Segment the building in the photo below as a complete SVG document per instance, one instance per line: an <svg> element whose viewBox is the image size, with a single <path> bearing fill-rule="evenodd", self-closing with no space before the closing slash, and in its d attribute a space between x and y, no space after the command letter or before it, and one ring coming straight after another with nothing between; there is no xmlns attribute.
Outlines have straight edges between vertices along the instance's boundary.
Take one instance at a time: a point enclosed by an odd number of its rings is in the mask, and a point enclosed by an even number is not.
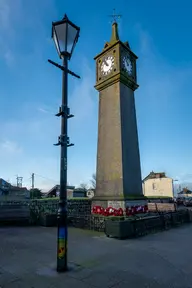
<svg viewBox="0 0 192 288"><path fill-rule="evenodd" d="M59 197L60 191L60 185L56 185L50 189L46 194L47 199L48 198L51 197ZM76 186L67 186L67 197L68 199L73 198L73 194L75 187Z"/></svg>
<svg viewBox="0 0 192 288"><path fill-rule="evenodd" d="M1 199L6 198L6 200L19 200L26 199L30 198L30 194L27 188L25 187L20 187L14 186L9 183L3 179L1 177L0 179L0 195Z"/></svg>
<svg viewBox="0 0 192 288"><path fill-rule="evenodd" d="M87 189L81 188L77 188L75 189L74 189L73 193L73 197L76 198L86 198L87 196Z"/></svg>
<svg viewBox="0 0 192 288"><path fill-rule="evenodd" d="M173 179L166 176L167 175L163 172L160 172L156 173L152 171L148 176L143 179L143 191L144 195L148 197L152 196L158 196L163 197L161 196L169 197L173 198Z"/></svg>
<svg viewBox="0 0 192 288"><path fill-rule="evenodd" d="M30 197L30 194L27 188L26 187L22 187L12 186L12 184L9 190L9 195L12 196L17 196Z"/></svg>
<svg viewBox="0 0 192 288"><path fill-rule="evenodd" d="M5 179L0 178L0 196L8 194L8 192L11 186L11 184L4 180Z"/></svg>
<svg viewBox="0 0 192 288"><path fill-rule="evenodd" d="M182 189L183 190L178 193L178 197L192 197L192 191L190 190L186 187Z"/></svg>

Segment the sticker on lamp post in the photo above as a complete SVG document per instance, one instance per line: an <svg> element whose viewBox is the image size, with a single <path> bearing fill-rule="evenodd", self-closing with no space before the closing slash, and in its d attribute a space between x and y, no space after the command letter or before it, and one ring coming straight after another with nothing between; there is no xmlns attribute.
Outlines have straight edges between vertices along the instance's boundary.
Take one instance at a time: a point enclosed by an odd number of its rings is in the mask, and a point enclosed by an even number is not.
<svg viewBox="0 0 192 288"><path fill-rule="evenodd" d="M59 259L65 258L64 257L66 252L65 249L65 239L59 239L58 242L59 240L58 251L58 255Z"/></svg>
<svg viewBox="0 0 192 288"><path fill-rule="evenodd" d="M63 259L66 253L66 229L64 227L60 227L59 229L58 238L58 255L59 259Z"/></svg>

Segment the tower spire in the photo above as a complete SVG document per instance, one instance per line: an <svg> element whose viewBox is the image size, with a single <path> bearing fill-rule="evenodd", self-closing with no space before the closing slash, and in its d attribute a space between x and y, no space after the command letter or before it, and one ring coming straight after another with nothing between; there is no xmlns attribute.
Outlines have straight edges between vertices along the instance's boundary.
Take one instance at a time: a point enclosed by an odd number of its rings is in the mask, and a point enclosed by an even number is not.
<svg viewBox="0 0 192 288"><path fill-rule="evenodd" d="M112 25L112 33L110 43L111 43L115 42L119 40L118 27L117 21L116 23L115 21Z"/></svg>

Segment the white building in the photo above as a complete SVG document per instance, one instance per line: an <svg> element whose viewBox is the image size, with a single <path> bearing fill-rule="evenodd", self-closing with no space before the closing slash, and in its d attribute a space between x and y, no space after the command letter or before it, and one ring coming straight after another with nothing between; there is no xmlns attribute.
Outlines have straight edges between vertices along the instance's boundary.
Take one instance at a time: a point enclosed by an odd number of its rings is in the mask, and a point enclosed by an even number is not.
<svg viewBox="0 0 192 288"><path fill-rule="evenodd" d="M163 172L156 173L152 171L148 176L143 179L143 190L144 196L150 197L150 196L154 197L155 196L161 196L159 197L165 196L173 198L173 179L166 176L164 172L162 173Z"/></svg>

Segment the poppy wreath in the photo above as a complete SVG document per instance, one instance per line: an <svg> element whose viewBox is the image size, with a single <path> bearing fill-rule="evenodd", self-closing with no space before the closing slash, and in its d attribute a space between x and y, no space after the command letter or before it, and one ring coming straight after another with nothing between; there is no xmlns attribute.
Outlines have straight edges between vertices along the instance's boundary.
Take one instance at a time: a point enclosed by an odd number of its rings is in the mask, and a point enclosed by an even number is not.
<svg viewBox="0 0 192 288"><path fill-rule="evenodd" d="M135 209L135 214L139 214L144 212L144 207L142 206L136 206Z"/></svg>
<svg viewBox="0 0 192 288"><path fill-rule="evenodd" d="M132 216L136 214L147 213L148 211L148 206L146 205L142 206L136 206L126 207L125 212L127 217L128 216Z"/></svg>
<svg viewBox="0 0 192 288"><path fill-rule="evenodd" d="M115 212L116 209L112 207L108 207L107 209L106 207L106 211L107 211L109 216L113 216Z"/></svg>
<svg viewBox="0 0 192 288"><path fill-rule="evenodd" d="M138 206L133 207L134 211L134 215L135 214L147 213L148 211L148 206L146 205L142 206L144 205L140 206L136 205Z"/></svg>
<svg viewBox="0 0 192 288"><path fill-rule="evenodd" d="M124 214L124 212L122 208L118 208L120 209L116 209L114 213L114 216L123 216Z"/></svg>
<svg viewBox="0 0 192 288"><path fill-rule="evenodd" d="M147 213L148 211L148 205L145 205L144 208L144 213Z"/></svg>
<svg viewBox="0 0 192 288"><path fill-rule="evenodd" d="M117 209L110 206L110 207L104 209L103 207L99 206L93 206L92 210L92 214L97 214L105 216L123 216L125 212L126 216L132 216L136 214L147 213L148 211L148 205L140 206L137 205L137 206L126 207L125 211L122 208L119 208Z"/></svg>
<svg viewBox="0 0 192 288"><path fill-rule="evenodd" d="M93 214L98 214L102 215L104 211L104 208L100 206L93 206L92 211Z"/></svg>
<svg viewBox="0 0 192 288"><path fill-rule="evenodd" d="M109 216L109 212L108 209L104 209L103 214L101 215L105 216Z"/></svg>
<svg viewBox="0 0 192 288"><path fill-rule="evenodd" d="M128 216L132 216L133 215L133 211L132 207L126 207L125 212L127 217Z"/></svg>
<svg viewBox="0 0 192 288"><path fill-rule="evenodd" d="M110 216L112 214L112 210L111 212L109 208L105 208L104 211L103 216Z"/></svg>
<svg viewBox="0 0 192 288"><path fill-rule="evenodd" d="M106 208L104 212L104 216L114 216L116 212L116 209L110 206L111 207Z"/></svg>
<svg viewBox="0 0 192 288"><path fill-rule="evenodd" d="M94 206L92 209L92 213L95 214L97 214L105 216L123 216L124 212L122 208L117 209L112 207L109 207L105 209L103 207L99 206Z"/></svg>
<svg viewBox="0 0 192 288"><path fill-rule="evenodd" d="M136 213L136 206L131 206L131 211L132 215L135 215Z"/></svg>

